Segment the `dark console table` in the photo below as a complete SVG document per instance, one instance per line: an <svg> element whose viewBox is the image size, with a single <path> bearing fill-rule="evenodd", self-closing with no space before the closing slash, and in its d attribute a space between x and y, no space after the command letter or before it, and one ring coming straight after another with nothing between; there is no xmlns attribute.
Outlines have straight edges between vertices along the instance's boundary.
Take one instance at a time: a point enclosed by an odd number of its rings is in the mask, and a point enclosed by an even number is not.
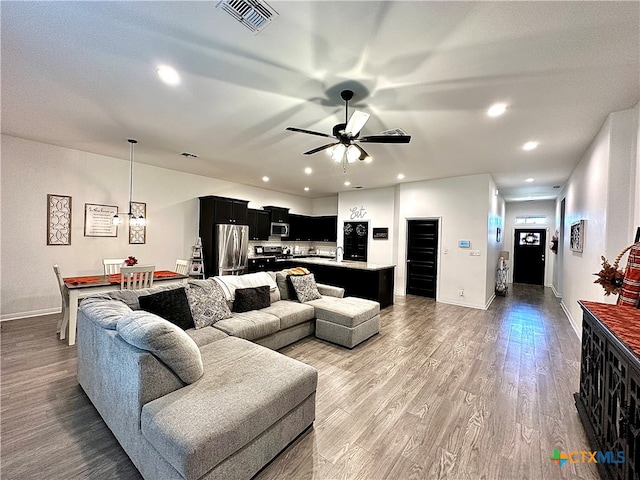
<svg viewBox="0 0 640 480"><path fill-rule="evenodd" d="M624 453L624 462L603 461L597 464L601 477L612 480L632 480L640 478L640 310L630 307L583 301L579 303L583 310L580 391L574 395L578 412L593 451L614 452L610 459L616 459L619 451Z"/></svg>

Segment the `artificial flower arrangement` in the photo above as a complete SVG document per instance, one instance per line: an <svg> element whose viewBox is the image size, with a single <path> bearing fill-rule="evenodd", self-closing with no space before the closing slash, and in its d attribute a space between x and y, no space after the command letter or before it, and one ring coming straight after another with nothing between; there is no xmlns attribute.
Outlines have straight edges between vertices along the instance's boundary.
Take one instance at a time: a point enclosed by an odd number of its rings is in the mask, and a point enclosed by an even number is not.
<svg viewBox="0 0 640 480"><path fill-rule="evenodd" d="M634 246L630 245L620 252L611 266L604 256L601 256L602 262L602 268L599 273L593 273L599 277L599 278L593 282L600 284L605 290L605 296L609 296L611 294L619 294L623 285L624 277L624 271L618 268L619 262L624 254Z"/></svg>
<svg viewBox="0 0 640 480"><path fill-rule="evenodd" d="M138 261L134 256L130 256L123 262L128 266L133 266L137 264L138 262Z"/></svg>

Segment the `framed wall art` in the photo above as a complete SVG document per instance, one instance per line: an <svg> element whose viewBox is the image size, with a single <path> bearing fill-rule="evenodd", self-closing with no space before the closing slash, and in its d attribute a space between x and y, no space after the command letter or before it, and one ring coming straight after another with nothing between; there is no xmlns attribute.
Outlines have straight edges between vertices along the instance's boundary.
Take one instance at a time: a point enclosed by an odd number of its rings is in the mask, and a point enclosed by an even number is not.
<svg viewBox="0 0 640 480"><path fill-rule="evenodd" d="M584 243L585 227L585 220L581 220L571 224L570 231L570 250L577 252L583 252Z"/></svg>
<svg viewBox="0 0 640 480"><path fill-rule="evenodd" d="M72 197L52 194L47 194L47 245L71 245L71 230L72 208Z"/></svg>
<svg viewBox="0 0 640 480"><path fill-rule="evenodd" d="M84 235L86 237L117 237L117 225L113 225L113 217L117 214L118 210L117 206L85 203L85 212Z"/></svg>
<svg viewBox="0 0 640 480"><path fill-rule="evenodd" d="M131 220L133 217L146 219L146 203L140 202L131 202L130 206L132 215L129 219L129 244L146 244L146 225L132 225Z"/></svg>

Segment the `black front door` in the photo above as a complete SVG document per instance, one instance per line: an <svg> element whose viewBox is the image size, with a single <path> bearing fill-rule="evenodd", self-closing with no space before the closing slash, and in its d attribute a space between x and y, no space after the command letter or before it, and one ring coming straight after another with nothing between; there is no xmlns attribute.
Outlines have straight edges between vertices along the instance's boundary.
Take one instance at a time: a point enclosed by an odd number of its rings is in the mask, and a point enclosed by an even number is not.
<svg viewBox="0 0 640 480"><path fill-rule="evenodd" d="M514 241L514 283L521 283L539 285L544 285L546 233L546 229L516 229Z"/></svg>
<svg viewBox="0 0 640 480"><path fill-rule="evenodd" d="M407 268L407 277L406 294L417 295L432 298L436 297L437 252L438 248L438 220L409 220L408 225Z"/></svg>

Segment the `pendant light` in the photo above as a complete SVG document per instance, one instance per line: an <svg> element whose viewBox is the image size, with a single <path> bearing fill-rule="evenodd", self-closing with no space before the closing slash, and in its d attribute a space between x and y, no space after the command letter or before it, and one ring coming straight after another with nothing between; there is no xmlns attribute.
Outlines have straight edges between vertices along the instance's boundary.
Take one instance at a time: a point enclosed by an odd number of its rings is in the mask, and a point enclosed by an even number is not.
<svg viewBox="0 0 640 480"><path fill-rule="evenodd" d="M134 146L138 141L134 139L128 139L130 146L130 173L129 192L129 196L128 213L126 214L129 218L130 226L146 226L146 220L142 214L136 216L132 211L132 198L133 176L134 152ZM120 217L119 212L115 214L112 220L112 225L120 225L122 221Z"/></svg>

